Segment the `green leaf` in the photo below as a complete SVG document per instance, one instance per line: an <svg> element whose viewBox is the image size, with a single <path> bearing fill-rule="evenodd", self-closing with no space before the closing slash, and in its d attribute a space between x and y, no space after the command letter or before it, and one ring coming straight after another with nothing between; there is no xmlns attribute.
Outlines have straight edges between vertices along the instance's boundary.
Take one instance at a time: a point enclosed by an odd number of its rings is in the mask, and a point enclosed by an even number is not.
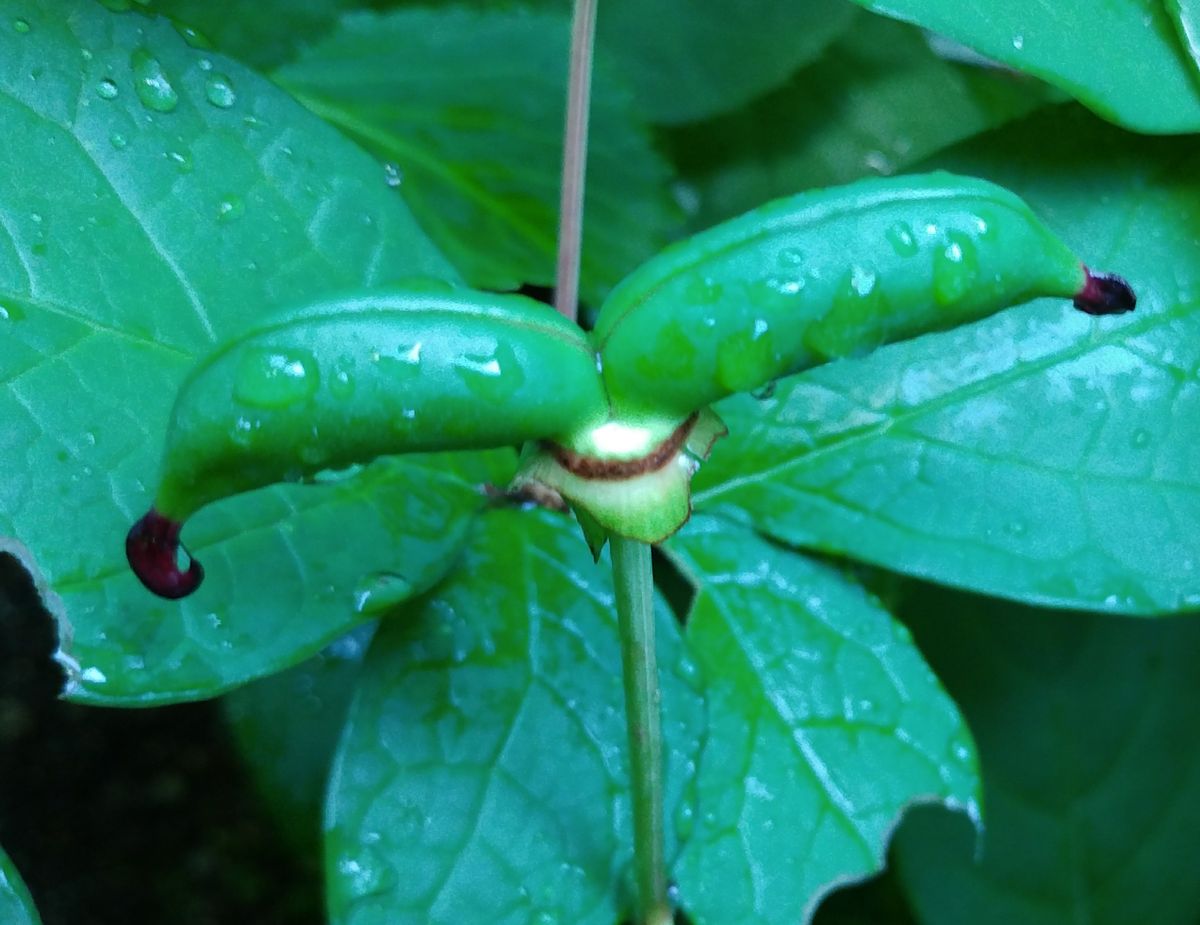
<svg viewBox="0 0 1200 925"><path fill-rule="evenodd" d="M674 872L682 902L695 924L738 922L787 925L808 920L821 897L834 886L881 869L890 834L905 808L915 802L939 801L978 819L978 780L973 747L961 717L914 646L907 630L860 588L836 570L769 545L746 530L714 518L697 518L666 547L699 586L687 623L686 642L707 681L708 728L694 783L694 823Z"/></svg>
<svg viewBox="0 0 1200 925"><path fill-rule="evenodd" d="M639 103L655 123L676 124L705 118L734 108L783 82L798 68L816 59L832 40L848 28L853 20L853 6L840 0L741 0L737 3L708 0L612 0L599 6L596 42L611 55L633 85Z"/></svg>
<svg viewBox="0 0 1200 925"><path fill-rule="evenodd" d="M525 283L552 285L554 278L563 119L570 19L557 13L483 12L452 10L401 10L385 16L362 14L345 17L337 31L276 73L275 78L313 110L386 160L389 182L399 189L421 222L474 286L507 290ZM623 274L664 245L677 216L666 186L667 168L635 118L629 97L602 67L597 70L593 88L582 278L584 300L597 301Z"/></svg>
<svg viewBox="0 0 1200 925"><path fill-rule="evenodd" d="M144 10L170 16L187 36L194 35L197 42L206 43L258 69L268 70L293 57L300 48L332 29L342 11L358 5L357 0L262 0L234 7L209 0L101 0L111 7L114 2L128 6L135 1Z"/></svg>
<svg viewBox="0 0 1200 925"><path fill-rule="evenodd" d="M704 228L774 199L809 188L842 184L866 176L897 172L945 147L1024 114L1045 102L1051 91L1044 85L1008 74L955 64L935 55L917 29L879 17L862 17L820 60L796 74L788 83L733 113L675 131L669 137L673 159L686 179L693 227Z"/></svg>
<svg viewBox="0 0 1200 925"><path fill-rule="evenodd" d="M915 815L897 833L895 860L920 921L928 925L1010 925L1051 925L1084 921L1098 925L1195 922L1200 890L1194 874L1195 833L1200 825L1200 717L1194 707L1200 692L1195 667L1200 657L1200 620L1184 619L1151 624L1076 613L1048 613L956 593L921 589L911 593L903 611L935 669L962 708L979 742L988 821L978 857L975 840L943 814Z"/></svg>
<svg viewBox="0 0 1200 925"><path fill-rule="evenodd" d="M14 865L4 852L0 850L0 921L7 925L40 925L40 920L31 898Z"/></svg>
<svg viewBox="0 0 1200 925"><path fill-rule="evenodd" d="M210 562L210 578L199 595L180 606L156 601L129 576L122 549L126 529L148 507L172 397L193 360L281 303L415 275L452 276L452 272L386 186L377 165L281 92L231 60L189 48L167 21L113 14L86 0L9 0L0 34L0 117L6 133L0 152L0 371L0 552L15 555L36 578L46 604L59 619L65 662L75 668L71 697L110 703L144 703L201 697L301 660L363 618L353 607L356 586L366 573L400 566L398 555L414 558L413 587L434 581L477 499L469 486L447 474L434 480L412 464L382 465L338 484L263 492L209 510L184 535ZM394 538L407 517L417 523L416 539Z"/></svg>
<svg viewBox="0 0 1200 925"><path fill-rule="evenodd" d="M1179 38L1190 55L1194 66L1200 69L1200 2L1196 0L1165 0L1165 6L1168 13L1172 18L1177 30Z"/></svg>
<svg viewBox="0 0 1200 925"><path fill-rule="evenodd" d="M1200 189L1191 167L1200 151L1195 140L1138 139L1119 133L1073 108L1051 110L937 159L936 165L989 178L1021 194L1089 265L1120 272L1139 294L1138 310L1125 318L1089 319L1058 301L1038 301L969 327L888 347L863 360L833 363L787 381L764 402L742 395L718 407L731 432L696 477L696 506L754 520L756 527L790 543L853 556L910 574L1030 602L1144 614L1170 612L1200 605L1200 536L1190 527L1200 519L1200 465L1191 440L1200 425L1200 395L1194 381L1200 358L1200 270L1193 258L1200 229Z"/></svg>
<svg viewBox="0 0 1200 925"><path fill-rule="evenodd" d="M333 772L326 814L330 917L335 925L430 923L561 923L611 925L627 912L632 884L627 872L631 836L620 656L608 567L595 564L570 520L543 512L496 511L482 519L460 569L433 594L383 625L372 647ZM703 711L674 621L660 606L659 633L670 813L686 815L680 785L699 746Z"/></svg>
<svg viewBox="0 0 1200 925"><path fill-rule="evenodd" d="M376 624L367 623L331 644L314 657L288 670L237 688L222 700L226 717L241 753L282 830L302 858L315 857L319 852L321 804L333 756Z"/></svg>
<svg viewBox="0 0 1200 925"><path fill-rule="evenodd" d="M1160 0L1111 0L1101 3L1084 0L1006 0L1002 3L976 0L854 0L861 5L888 16L912 22L963 43L985 55L1060 87L1106 119L1139 131L1161 133L1186 132L1200 130L1200 83Z"/></svg>

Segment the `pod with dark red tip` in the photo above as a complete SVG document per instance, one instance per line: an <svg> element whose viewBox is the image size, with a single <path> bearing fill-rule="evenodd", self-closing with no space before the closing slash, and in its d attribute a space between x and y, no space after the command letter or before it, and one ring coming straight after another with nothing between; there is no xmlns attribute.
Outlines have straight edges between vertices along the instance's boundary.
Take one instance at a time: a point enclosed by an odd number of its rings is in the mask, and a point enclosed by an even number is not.
<svg viewBox="0 0 1200 925"><path fill-rule="evenodd" d="M496 447L543 439L566 441L575 430L604 422L608 408L591 346L581 330L548 307L527 298L447 289L420 289L325 301L298 308L222 347L199 364L182 386L171 416L162 473L153 511L130 531L126 549L135 571L151 591L174 598L192 591L202 575L198 562L185 572L176 565L180 523L197 509L215 500L285 480L301 480L323 470L343 468L389 454Z"/></svg>
<svg viewBox="0 0 1200 925"><path fill-rule="evenodd" d="M693 237L650 260L617 286L601 309L593 336L602 361L603 376L617 416L684 415L732 393L756 389L775 379L834 358L861 355L891 341L961 324L1042 295L1073 298L1077 308L1096 314L1132 309L1133 293L1120 278L1091 273L1015 194L985 181L936 173L865 181L779 200Z"/></svg>

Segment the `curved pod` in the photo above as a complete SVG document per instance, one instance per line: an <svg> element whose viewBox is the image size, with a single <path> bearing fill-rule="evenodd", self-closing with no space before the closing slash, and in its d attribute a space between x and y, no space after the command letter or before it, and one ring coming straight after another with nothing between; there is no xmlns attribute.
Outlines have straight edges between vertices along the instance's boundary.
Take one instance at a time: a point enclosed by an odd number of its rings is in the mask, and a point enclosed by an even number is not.
<svg viewBox="0 0 1200 925"><path fill-rule="evenodd" d="M1015 195L985 181L938 173L862 182L776 201L696 236L644 264L613 291L600 312L593 337L601 358L604 380L617 415L686 414L730 394L760 387L772 380L834 358L863 354L890 341L960 324L1039 296L1075 297L1080 309L1101 314L1133 308L1132 293L1116 278L1094 277Z"/></svg>
<svg viewBox="0 0 1200 925"><path fill-rule="evenodd" d="M240 337L203 360L182 386L170 419L162 477L153 510L134 527L127 540L127 552L136 573L156 593L178 598L195 588L203 573L179 570L175 563L181 521L207 503L241 492L399 453L496 447L541 439L564 440L576 429L604 422L608 407L587 336L548 307L524 297L448 290L393 291L308 305L277 317L272 324Z"/></svg>

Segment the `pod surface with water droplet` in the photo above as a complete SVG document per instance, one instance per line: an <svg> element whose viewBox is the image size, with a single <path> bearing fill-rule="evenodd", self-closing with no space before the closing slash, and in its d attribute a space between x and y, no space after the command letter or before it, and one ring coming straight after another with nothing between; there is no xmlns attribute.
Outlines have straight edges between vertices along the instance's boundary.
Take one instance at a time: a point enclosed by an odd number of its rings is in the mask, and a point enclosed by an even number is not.
<svg viewBox="0 0 1200 925"><path fill-rule="evenodd" d="M1013 193L981 180L938 173L866 181L778 200L700 234L648 261L615 288L599 313L593 338L602 361L602 374L617 415L685 414L735 392L752 390L772 380L831 359L864 354L888 342L963 323L1038 296L1079 296L1090 278L1080 261Z"/></svg>
<svg viewBox="0 0 1200 925"><path fill-rule="evenodd" d="M171 415L162 478L154 509L176 522L213 500L274 483L398 453L495 447L539 439L561 439L576 428L605 420L607 409L592 350L583 332L549 308L528 298L465 291L418 289L323 301L275 317L271 324L234 340L204 360L184 382Z"/></svg>

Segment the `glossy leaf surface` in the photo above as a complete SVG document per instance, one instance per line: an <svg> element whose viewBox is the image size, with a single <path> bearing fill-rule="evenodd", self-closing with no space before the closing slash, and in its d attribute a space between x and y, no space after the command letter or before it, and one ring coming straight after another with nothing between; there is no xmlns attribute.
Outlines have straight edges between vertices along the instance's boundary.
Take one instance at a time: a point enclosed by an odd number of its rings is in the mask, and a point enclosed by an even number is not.
<svg viewBox="0 0 1200 925"><path fill-rule="evenodd" d="M1195 0L1164 0L1164 5L1175 23L1180 40L1191 57L1193 65L1197 68L1197 74L1200 75L1200 3Z"/></svg>
<svg viewBox="0 0 1200 925"><path fill-rule="evenodd" d="M376 624L368 623L333 642L314 657L283 672L255 681L229 693L221 703L240 752L284 834L305 858L319 855L322 801L334 753Z"/></svg>
<svg viewBox="0 0 1200 925"><path fill-rule="evenodd" d="M784 81L796 69L817 58L829 43L852 24L852 6L839 0L743 0L735 5L717 0L614 0L599 7L597 40L631 82L639 104L655 122L677 124L710 116L742 104Z"/></svg>
<svg viewBox="0 0 1200 925"><path fill-rule="evenodd" d="M40 925L40 920L32 900L15 867L5 853L0 849L0 921L7 925Z"/></svg>
<svg viewBox="0 0 1200 925"><path fill-rule="evenodd" d="M259 69L270 69L293 57L299 49L333 29L340 13L359 5L355 0L260 0L234 8L207 0L103 0L108 6L123 6L169 16L196 43L215 48Z"/></svg>
<svg viewBox="0 0 1200 925"><path fill-rule="evenodd" d="M867 176L897 173L943 148L1031 111L1053 93L1042 83L1007 73L961 65L937 56L917 29L882 17L862 16L819 60L796 73L786 84L728 115L679 129L669 135L673 159L685 177L691 227L701 229L774 199L806 189L845 183Z"/></svg>
<svg viewBox="0 0 1200 925"><path fill-rule="evenodd" d="M1200 84L1163 3L1157 0L1065 0L1048 4L1039 0L1008 0L1002 3L977 0L855 0L862 5L884 15L912 22L965 44L984 55L1061 87L1104 118L1138 131L1161 133L1193 132L1200 128Z"/></svg>
<svg viewBox="0 0 1200 925"><path fill-rule="evenodd" d="M683 905L696 925L734 922L788 925L808 920L819 899L833 886L880 870L890 835L905 806L934 800L978 816L978 783L974 749L963 721L913 644L907 630L860 588L836 570L771 546L742 529L719 520L699 518L668 544L669 552L698 584L698 594L687 621L686 642L706 681L708 729L692 788L694 810L681 831L686 847L673 872Z"/></svg>
<svg viewBox="0 0 1200 925"><path fill-rule="evenodd" d="M1088 319L1061 302L1036 302L972 326L886 348L863 360L832 364L786 382L765 402L739 396L718 409L732 431L697 477L696 506L754 518L757 527L786 541L851 555L918 576L1023 600L1134 613L1170 612L1200 603L1200 538L1186 526L1200 521L1200 472L1191 439L1200 423L1197 284L1194 254L1200 197L1190 166L1199 151L1194 141L1133 139L1067 107L995 133L938 160L949 168L988 177L1017 191L1093 266L1115 270L1129 277L1140 298L1137 312L1120 318Z"/></svg>
<svg viewBox="0 0 1200 925"><path fill-rule="evenodd" d="M325 822L334 923L490 921L614 922L628 912L630 827L618 642L607 565L595 566L569 521L546 514L491 513L483 520L456 576L383 627L371 651L334 772ZM902 629L858 587L831 569L773 549L734 525L703 519L670 542L669 551L700 589L683 641L665 611L658 625L667 755L668 854L681 903L694 923L800 921L833 883L878 869L893 824L913 800L934 800L977 811L973 749L961 720Z"/></svg>
<svg viewBox="0 0 1200 925"><path fill-rule="evenodd" d="M1196 832L1200 826L1200 764L1196 759L1200 720L1194 708L1200 689L1195 666L1200 656L1200 623L1194 616L1148 624L1104 616L1038 611L962 594L924 590L911 595L903 609L936 671L959 703L979 742L987 821L979 858L970 832L941 813L916 815L898 830L895 858L919 921L925 925L1091 922L1100 925L1146 922L1183 925L1194 922L1200 894L1192 863Z"/></svg>
<svg viewBox="0 0 1200 925"><path fill-rule="evenodd" d="M399 200L390 196L376 164L276 89L235 62L188 47L167 21L108 12L96 3L9 0L0 34L0 115L7 132L0 159L0 465L9 475L0 482L0 551L14 554L39 577L44 600L58 617L66 656L76 667L71 696L114 703L149 702L211 695L244 679L297 662L364 617L354 612L355 589L368 572L396 568L398 551L412 560L414 587L433 580L460 527L455 520L478 504L471 487L444 478L423 497L409 491L426 478L410 465L378 467L355 479L311 490L282 489L232 503L193 525L183 538L206 552L212 567L203 593L180 607L155 600L130 576L123 552L123 534L150 502L171 401L192 360L278 304L415 274L452 275ZM407 519L416 525L413 538L395 540L394 534Z"/></svg>
<svg viewBox="0 0 1200 925"><path fill-rule="evenodd" d="M336 32L275 73L276 78L315 112L373 151L386 163L380 174L403 195L426 230L476 287L506 289L524 284L553 284L570 18L555 12L480 12L457 10L402 10L386 15L361 14L344 18ZM593 301L632 267L665 244L677 214L666 187L667 168L637 120L631 98L604 67L594 77L582 275L583 297Z"/></svg>
<svg viewBox="0 0 1200 925"><path fill-rule="evenodd" d="M560 515L499 511L484 519L456 574L432 595L383 625L370 652L331 783L326 822L330 916L335 925L563 922L610 925L628 912L631 831L619 647L607 566L594 564L574 525ZM681 641L665 607L659 621L670 813L680 812L681 781L699 746L703 717L701 700L673 670L681 661Z"/></svg>

